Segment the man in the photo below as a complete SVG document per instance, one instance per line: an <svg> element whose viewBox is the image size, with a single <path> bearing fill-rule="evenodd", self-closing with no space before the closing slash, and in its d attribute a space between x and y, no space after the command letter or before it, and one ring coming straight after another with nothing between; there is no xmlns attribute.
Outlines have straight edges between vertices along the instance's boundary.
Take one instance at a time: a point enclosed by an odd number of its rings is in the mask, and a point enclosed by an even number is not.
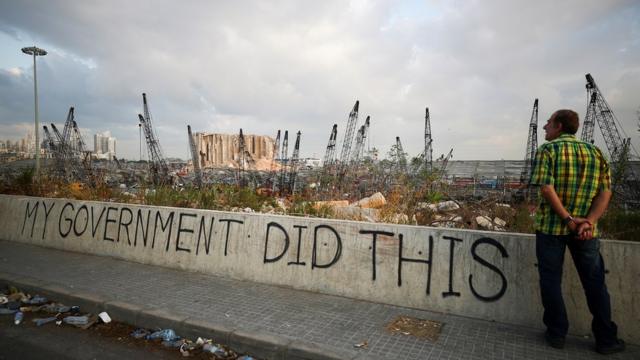
<svg viewBox="0 0 640 360"><path fill-rule="evenodd" d="M575 136L579 126L578 114L571 110L559 110L554 113L544 126L546 143L539 147L536 156L530 184L540 186L541 203L536 214L536 247L542 302L544 309L543 321L547 328L545 338L548 344L555 348L563 348L569 324L561 290L562 272L565 250L568 246L586 295L589 309L593 316L592 329L596 342L596 352L608 354L624 351L625 343L617 337L617 326L611 319L610 300L604 277L604 263L599 250L597 221L605 211L612 196L608 163L597 146L577 140Z"/></svg>

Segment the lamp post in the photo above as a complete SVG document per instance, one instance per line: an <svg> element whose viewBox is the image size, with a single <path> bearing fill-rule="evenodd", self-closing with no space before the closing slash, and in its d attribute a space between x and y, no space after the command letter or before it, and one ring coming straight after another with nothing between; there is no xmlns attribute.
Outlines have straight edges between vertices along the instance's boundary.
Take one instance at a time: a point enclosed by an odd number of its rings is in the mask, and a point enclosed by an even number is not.
<svg viewBox="0 0 640 360"><path fill-rule="evenodd" d="M35 127L35 158L36 162L35 173L35 177L39 179L40 161L40 142L39 129L38 106L37 83L36 56L43 56L47 54L45 50L33 46L31 47L25 47L21 49L23 53L33 56L34 86Z"/></svg>

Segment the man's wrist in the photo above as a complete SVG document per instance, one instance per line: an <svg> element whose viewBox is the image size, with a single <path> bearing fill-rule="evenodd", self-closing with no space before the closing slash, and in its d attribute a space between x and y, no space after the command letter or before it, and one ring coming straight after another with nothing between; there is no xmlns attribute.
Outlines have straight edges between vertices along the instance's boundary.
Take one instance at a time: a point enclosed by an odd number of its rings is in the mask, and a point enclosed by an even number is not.
<svg viewBox="0 0 640 360"><path fill-rule="evenodd" d="M569 215L561 220L564 225L569 225L569 223L574 222L575 224L575 219L570 215Z"/></svg>

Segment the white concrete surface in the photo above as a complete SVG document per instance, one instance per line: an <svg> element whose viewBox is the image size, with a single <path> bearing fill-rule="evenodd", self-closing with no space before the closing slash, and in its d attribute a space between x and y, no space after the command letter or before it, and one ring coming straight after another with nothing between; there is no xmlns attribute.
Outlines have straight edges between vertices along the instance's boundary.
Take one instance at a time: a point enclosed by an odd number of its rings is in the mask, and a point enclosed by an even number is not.
<svg viewBox="0 0 640 360"><path fill-rule="evenodd" d="M500 232L474 231L308 218L110 203L0 195L0 227L3 239L72 251L110 256L143 263L200 272L324 293L509 323L542 328L534 236ZM620 327L620 335L631 343L640 344L640 243L605 240L602 244L602 251L608 273L607 278L615 320ZM590 315L572 261L567 257L564 285L566 302L571 322L570 333L585 335L590 333ZM375 246L372 232L377 232Z"/></svg>

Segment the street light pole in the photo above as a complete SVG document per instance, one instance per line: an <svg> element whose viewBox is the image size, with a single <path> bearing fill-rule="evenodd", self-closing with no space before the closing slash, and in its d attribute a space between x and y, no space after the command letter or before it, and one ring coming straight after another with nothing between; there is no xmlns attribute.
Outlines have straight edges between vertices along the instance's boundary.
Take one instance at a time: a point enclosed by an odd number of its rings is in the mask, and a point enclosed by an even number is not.
<svg viewBox="0 0 640 360"><path fill-rule="evenodd" d="M35 175L36 179L39 178L40 162L40 145L38 109L37 79L36 62L36 56L43 56L47 54L46 50L34 47L26 47L21 49L23 53L33 56L34 82L34 96L35 118L35 158L36 162L35 171Z"/></svg>

